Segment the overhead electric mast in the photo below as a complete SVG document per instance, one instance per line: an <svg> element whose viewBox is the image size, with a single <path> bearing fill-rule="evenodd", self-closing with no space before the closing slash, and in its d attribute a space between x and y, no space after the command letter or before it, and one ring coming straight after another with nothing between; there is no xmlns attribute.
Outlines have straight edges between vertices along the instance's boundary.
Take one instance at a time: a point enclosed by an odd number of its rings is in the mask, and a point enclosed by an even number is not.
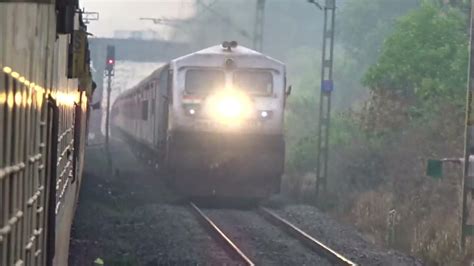
<svg viewBox="0 0 474 266"><path fill-rule="evenodd" d="M265 0L257 0L256 13L256 15L254 27L254 31L253 48L258 51L263 53L263 36L264 32L265 10Z"/></svg>
<svg viewBox="0 0 474 266"><path fill-rule="evenodd" d="M334 88L333 75L333 66L334 44L336 0L325 0L325 4L323 8L316 0L309 0L307 1L314 4L320 9L324 9L324 19L323 36L322 53L320 102L319 111L318 134L317 159L316 166L316 196L318 196L321 190L325 191L327 183L329 152L330 113L331 109L331 95Z"/></svg>

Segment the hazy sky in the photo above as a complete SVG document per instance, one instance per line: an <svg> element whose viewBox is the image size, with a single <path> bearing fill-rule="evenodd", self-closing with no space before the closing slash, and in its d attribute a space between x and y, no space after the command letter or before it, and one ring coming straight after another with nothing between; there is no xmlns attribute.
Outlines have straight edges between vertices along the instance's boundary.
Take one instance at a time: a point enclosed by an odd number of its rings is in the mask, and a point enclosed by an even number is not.
<svg viewBox="0 0 474 266"><path fill-rule="evenodd" d="M158 31L165 38L173 30L168 26L156 25L151 21L142 21L138 19L141 17L148 17L174 19L186 18L190 16L194 13L194 6L195 0L104 0L80 0L80 6L89 12L99 12L100 21L92 21L88 26L88 31L92 33L96 36L113 36L114 30L151 30Z"/></svg>

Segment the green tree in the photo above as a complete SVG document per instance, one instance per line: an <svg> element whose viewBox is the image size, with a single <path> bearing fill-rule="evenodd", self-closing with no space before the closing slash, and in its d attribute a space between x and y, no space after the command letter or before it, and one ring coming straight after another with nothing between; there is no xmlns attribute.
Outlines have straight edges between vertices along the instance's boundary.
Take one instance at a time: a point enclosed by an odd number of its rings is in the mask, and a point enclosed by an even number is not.
<svg viewBox="0 0 474 266"><path fill-rule="evenodd" d="M339 49L336 49L336 56L338 57L335 63L335 80L338 91L334 95L334 104L335 108L345 110L355 103L363 102L367 96L367 89L361 83L364 74L370 66L376 62L380 54L385 39L392 33L397 20L401 16L413 9L419 7L421 0L349 0L344 2L340 1L340 8L337 15L338 19L336 33L337 33L336 40Z"/></svg>
<svg viewBox="0 0 474 266"><path fill-rule="evenodd" d="M409 95L414 95L417 99L424 100L440 97L446 99L459 99L463 97L466 83L467 59L468 55L465 16L457 9L444 6L425 1L419 9L411 12L397 23L394 33L389 37L385 43L378 62L367 71L364 78L364 84L374 89L383 89L396 90Z"/></svg>
<svg viewBox="0 0 474 266"><path fill-rule="evenodd" d="M411 10L419 6L421 0L399 0L395 1L391 0L353 0L343 4L341 12L338 16L341 22L338 25L338 34L337 38L347 52L360 64L366 66L376 61L382 47L384 40L392 31L397 19Z"/></svg>

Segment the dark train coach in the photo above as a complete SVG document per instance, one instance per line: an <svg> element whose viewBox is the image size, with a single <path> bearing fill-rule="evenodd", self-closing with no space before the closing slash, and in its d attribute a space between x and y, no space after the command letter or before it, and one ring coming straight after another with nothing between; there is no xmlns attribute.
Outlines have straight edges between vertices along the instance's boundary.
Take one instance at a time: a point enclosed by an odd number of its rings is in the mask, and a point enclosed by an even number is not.
<svg viewBox="0 0 474 266"><path fill-rule="evenodd" d="M88 103L92 93L92 84L89 62L87 32L77 1L65 0L1 0L0 5L0 265L67 265L70 231L80 187L83 167Z"/></svg>
<svg viewBox="0 0 474 266"><path fill-rule="evenodd" d="M234 42L225 42L221 45L215 46L175 59L155 71L137 85L121 94L115 101L112 108L112 122L114 127L118 129L130 140L146 151L158 165L165 169L174 186L189 196L213 196L233 198L264 198L279 191L284 165L285 144L283 134L284 108L287 95L285 65L274 59L250 49L238 45Z"/></svg>

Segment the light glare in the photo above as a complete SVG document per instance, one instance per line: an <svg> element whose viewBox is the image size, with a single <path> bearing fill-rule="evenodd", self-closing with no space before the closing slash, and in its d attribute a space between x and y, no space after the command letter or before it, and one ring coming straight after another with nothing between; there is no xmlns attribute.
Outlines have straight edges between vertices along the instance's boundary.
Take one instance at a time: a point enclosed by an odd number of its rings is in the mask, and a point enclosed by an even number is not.
<svg viewBox="0 0 474 266"><path fill-rule="evenodd" d="M246 94L239 90L231 89L227 88L211 96L208 103L208 111L213 118L218 121L228 125L238 125L245 119L249 118L252 112L252 106L250 98Z"/></svg>

